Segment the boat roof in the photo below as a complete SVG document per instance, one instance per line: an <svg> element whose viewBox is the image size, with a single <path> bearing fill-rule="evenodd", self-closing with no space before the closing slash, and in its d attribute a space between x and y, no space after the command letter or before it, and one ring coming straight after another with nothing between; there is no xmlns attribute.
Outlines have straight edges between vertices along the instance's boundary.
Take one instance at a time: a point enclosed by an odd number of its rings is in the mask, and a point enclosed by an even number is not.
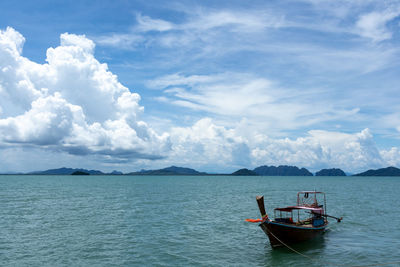
<svg viewBox="0 0 400 267"><path fill-rule="evenodd" d="M298 193L298 194L302 194L306 193L313 194L313 193L318 194L326 194L324 192L320 191L301 191L299 192Z"/></svg>
<svg viewBox="0 0 400 267"><path fill-rule="evenodd" d="M301 206L289 206L287 207L279 208L275 208L274 210L287 212L291 212L293 210L297 210L301 209L313 211L319 212L322 211L322 208L317 207Z"/></svg>

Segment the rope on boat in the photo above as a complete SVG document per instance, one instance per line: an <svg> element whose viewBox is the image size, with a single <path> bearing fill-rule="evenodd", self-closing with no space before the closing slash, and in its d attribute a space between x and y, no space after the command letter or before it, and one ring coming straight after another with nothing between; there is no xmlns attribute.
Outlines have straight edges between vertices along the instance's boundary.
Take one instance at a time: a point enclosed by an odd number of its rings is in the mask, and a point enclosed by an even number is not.
<svg viewBox="0 0 400 267"><path fill-rule="evenodd" d="M393 262L389 262L377 264L358 265L351 265L339 264L327 261L322 261L325 263L331 265L339 266L358 267L365 267L382 266L394 264L400 264L400 261ZM312 261L318 261L318 259L313 258L302 253L296 250L288 245L282 241L276 236L267 228L265 228L269 233L283 245L294 252Z"/></svg>
<svg viewBox="0 0 400 267"><path fill-rule="evenodd" d="M301 253L288 245L282 241L276 236L267 228L265 228L270 234L282 244L289 249L298 254L304 257L310 259L308 260L316 261L316 259L312 258L311 257Z"/></svg>

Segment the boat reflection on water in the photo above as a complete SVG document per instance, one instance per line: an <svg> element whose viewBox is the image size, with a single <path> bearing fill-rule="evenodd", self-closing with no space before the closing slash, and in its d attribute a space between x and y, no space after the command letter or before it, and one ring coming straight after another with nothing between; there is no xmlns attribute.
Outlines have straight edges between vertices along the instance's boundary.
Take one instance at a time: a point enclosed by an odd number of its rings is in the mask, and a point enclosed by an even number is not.
<svg viewBox="0 0 400 267"><path fill-rule="evenodd" d="M310 242L303 242L290 245L291 249L287 248L284 246L277 249L271 249L271 245L266 243L265 248L265 254L263 255L265 259L265 266L282 266L282 261L284 261L287 266L299 266L299 254L304 255L312 255L313 258L317 258L325 255L326 242L324 237L325 233L321 235L317 236Z"/></svg>

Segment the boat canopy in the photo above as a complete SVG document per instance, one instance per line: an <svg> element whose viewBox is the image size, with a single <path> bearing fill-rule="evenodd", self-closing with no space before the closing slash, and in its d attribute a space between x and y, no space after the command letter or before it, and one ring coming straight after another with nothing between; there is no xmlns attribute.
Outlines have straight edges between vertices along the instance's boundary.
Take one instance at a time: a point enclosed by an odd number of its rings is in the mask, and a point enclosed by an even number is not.
<svg viewBox="0 0 400 267"><path fill-rule="evenodd" d="M276 208L273 210L278 211L290 212L294 210L309 210L314 213L323 213L323 209L319 207L315 208L317 207L300 206L287 206L289 207L280 208Z"/></svg>

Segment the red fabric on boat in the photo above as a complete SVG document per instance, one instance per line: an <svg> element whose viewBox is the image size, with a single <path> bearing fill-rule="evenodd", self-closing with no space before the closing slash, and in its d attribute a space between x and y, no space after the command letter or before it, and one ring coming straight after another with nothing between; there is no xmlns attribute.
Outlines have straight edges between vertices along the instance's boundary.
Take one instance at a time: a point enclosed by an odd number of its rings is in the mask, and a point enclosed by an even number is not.
<svg viewBox="0 0 400 267"><path fill-rule="evenodd" d="M245 219L245 221L253 223L264 222L267 220L268 220L268 215L264 215L262 219Z"/></svg>

